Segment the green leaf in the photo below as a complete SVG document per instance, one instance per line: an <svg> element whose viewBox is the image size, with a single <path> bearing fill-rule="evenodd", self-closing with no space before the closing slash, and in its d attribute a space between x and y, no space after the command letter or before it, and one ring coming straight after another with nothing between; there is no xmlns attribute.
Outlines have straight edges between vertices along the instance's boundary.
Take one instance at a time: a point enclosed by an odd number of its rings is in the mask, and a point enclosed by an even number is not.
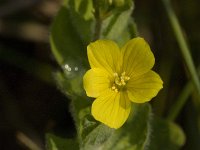
<svg viewBox="0 0 200 150"><path fill-rule="evenodd" d="M180 148L185 142L185 137L184 133L180 127L174 123L162 119L156 118L152 121L152 130L150 142L146 145L146 149L149 150L161 150L159 149L166 150L176 150L180 149Z"/></svg>
<svg viewBox="0 0 200 150"><path fill-rule="evenodd" d="M133 38L137 36L138 34L136 30L136 25L132 20L130 21L129 21L128 25L124 30L120 36L121 37L117 39L118 44L119 46L123 46L126 42Z"/></svg>
<svg viewBox="0 0 200 150"><path fill-rule="evenodd" d="M87 107L91 105L92 100L87 97L83 89L82 84L82 76L75 77L73 75L70 80L70 76L66 76L63 72L59 72L59 71L55 73L54 72L54 77L57 83L58 87L66 96L72 100L69 109L70 110L72 115L75 122L75 124L78 131L80 127L80 121L82 121L82 118L79 117L79 115L81 112L81 110L85 110Z"/></svg>
<svg viewBox="0 0 200 150"><path fill-rule="evenodd" d="M124 126L117 130L112 129L102 124L100 124L96 121L93 118L90 114L90 110L89 107L81 112L79 115L81 121L79 126L81 127L79 131L81 138L82 143L80 147L84 150L100 149L105 150L143 150L141 149L150 150L160 150L158 149L167 150L178 150L184 144L185 140L185 136L182 130L175 124L158 118L154 119L152 117L151 108L149 104L133 104L133 111L128 121Z"/></svg>
<svg viewBox="0 0 200 150"><path fill-rule="evenodd" d="M85 93L83 89L82 82L82 78L88 67L88 65L86 53L86 47L83 43L81 38L72 23L69 10L65 7L61 7L61 8L56 17L53 23L51 28L50 41L52 51L57 61L63 69L63 73L60 72L55 74L55 78L57 82L66 95L67 93L68 95L69 96L85 96Z"/></svg>
<svg viewBox="0 0 200 150"><path fill-rule="evenodd" d="M151 108L149 104L134 104L133 107L133 112L131 117L130 115L130 120L121 128L120 129L115 131L115 132L110 139L105 147L105 150L107 149L114 150L143 150L146 143L149 138L151 129L149 123L151 119Z"/></svg>
<svg viewBox="0 0 200 150"><path fill-rule="evenodd" d="M58 13L53 23L51 28L50 41L52 51L56 59L61 66L66 65L64 64L74 65L78 64L78 65L82 64L86 64L86 48L83 43L78 33L74 27L70 18L70 14L69 10L65 7L62 7Z"/></svg>
<svg viewBox="0 0 200 150"><path fill-rule="evenodd" d="M93 10L94 12L93 7L93 1L91 0L77 0L73 1L75 0L70 0L71 4L70 5L73 9L74 7L74 11L82 16L85 20L89 20L93 18Z"/></svg>
<svg viewBox="0 0 200 150"><path fill-rule="evenodd" d="M93 7L92 0L79 0L73 1L75 0L70 0L68 9L70 10L70 18L73 25L75 29L81 38L84 43L87 44L91 41L92 37L94 22Z"/></svg>
<svg viewBox="0 0 200 150"><path fill-rule="evenodd" d="M47 144L46 146L48 150L65 150L70 149L77 150L79 149L78 144L76 139L71 139L61 138L52 134L48 133L47 135L46 133L46 142L47 140L46 144Z"/></svg>
<svg viewBox="0 0 200 150"><path fill-rule="evenodd" d="M63 93L65 93L72 101L71 100L70 110L74 119L77 130L79 130L79 125L81 120L79 118L79 114L81 110L85 108L90 104L91 104L88 97L87 98L84 89L83 91L83 86L82 79L83 75L86 71L88 69L88 65L86 53L86 45L82 44L84 43L76 27L73 23L71 17L71 11L66 7L62 7L58 13L52 25L50 38L51 48L52 46L52 51L56 59L62 68L64 70L55 73L54 76L57 82L59 87ZM78 137L80 137L79 134L78 132Z"/></svg>
<svg viewBox="0 0 200 150"><path fill-rule="evenodd" d="M70 76L68 76L66 77L64 73L59 71L57 72L55 72L54 75L54 79L55 79L58 86L61 91L67 96L71 96L82 95L84 91L83 92L83 88L79 85L83 82L81 81L79 80L83 80L79 78L79 75L77 78L73 78L73 75L71 80L70 81Z"/></svg>
<svg viewBox="0 0 200 150"><path fill-rule="evenodd" d="M122 40L122 38L121 36L125 30L127 30L128 25L130 21L131 15L133 10L133 6L129 8L129 9L121 11L117 11L115 12L109 17L105 20L104 19L102 30L102 38L105 38L114 40L118 42L118 40ZM124 40L126 40L125 38Z"/></svg>
<svg viewBox="0 0 200 150"><path fill-rule="evenodd" d="M110 137L111 135L114 131L114 129L112 129L105 125L100 123L95 120L94 119L91 115L90 111L90 107L85 108L87 109L82 109L79 114L79 120L81 120L79 127L80 127L78 132L79 132L81 143L81 149L86 150L91 150L95 149L102 148L107 141Z"/></svg>
<svg viewBox="0 0 200 150"><path fill-rule="evenodd" d="M99 123L93 119L93 118L90 114L90 110L89 108L84 110L80 114L80 120L82 120L80 125L81 129L79 130L81 137L82 142L81 149L86 150L100 149L105 150L129 150L127 149L136 150L141 150L144 146L149 136L150 130L149 121L151 117L151 112L150 105L146 104L138 105L135 104L133 108L133 113L131 117L130 115L130 120L122 127L118 130L112 129L104 125Z"/></svg>

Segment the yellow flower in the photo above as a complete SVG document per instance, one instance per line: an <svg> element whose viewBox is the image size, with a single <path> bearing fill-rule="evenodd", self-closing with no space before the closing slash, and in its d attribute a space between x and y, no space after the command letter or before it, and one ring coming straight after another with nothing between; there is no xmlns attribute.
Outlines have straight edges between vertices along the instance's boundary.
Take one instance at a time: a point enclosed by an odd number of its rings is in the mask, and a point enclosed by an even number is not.
<svg viewBox="0 0 200 150"><path fill-rule="evenodd" d="M98 40L88 45L87 50L88 57L91 69L87 71L83 78L84 89L85 89L87 96L96 98L92 105L92 114L95 119L103 123L112 128L118 128L122 126L127 119L129 115L131 108L131 102L138 103L143 103L149 101L154 97L155 97L161 88L163 83L161 79L158 74L151 70L154 65L155 59L153 54L150 49L149 45L146 43L144 39L139 37L133 39L129 41L120 49L117 44L112 41L108 40Z"/></svg>

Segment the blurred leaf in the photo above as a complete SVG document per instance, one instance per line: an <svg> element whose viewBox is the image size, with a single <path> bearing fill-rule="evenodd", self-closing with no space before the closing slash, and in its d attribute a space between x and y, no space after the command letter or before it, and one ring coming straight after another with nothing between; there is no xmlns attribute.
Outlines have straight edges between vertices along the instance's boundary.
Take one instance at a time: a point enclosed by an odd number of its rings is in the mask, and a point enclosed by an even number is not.
<svg viewBox="0 0 200 150"><path fill-rule="evenodd" d="M157 118L152 121L152 130L150 143L146 146L146 149L153 150L160 150L158 149L167 150L176 150L180 149L180 148L185 142L185 137L184 133L180 127L174 123L161 119Z"/></svg>
<svg viewBox="0 0 200 150"><path fill-rule="evenodd" d="M129 8L132 4L132 0L113 0L114 5L121 9L125 9Z"/></svg>
<svg viewBox="0 0 200 150"><path fill-rule="evenodd" d="M60 90L67 96L71 96L80 95L83 93L83 88L77 85L79 85L78 83L74 84L75 81L73 81L77 78L74 79L73 77L71 81L69 78L69 81L66 77L64 73L57 71L59 72L54 73L54 77ZM80 82L78 76L77 79L78 77L78 81L75 82Z"/></svg>
<svg viewBox="0 0 200 150"><path fill-rule="evenodd" d="M118 45L121 47L128 41L133 38L137 36L138 34L136 30L136 23L135 25L134 21L130 20L132 21L129 21L128 25L124 30L120 36L121 37L117 39Z"/></svg>
<svg viewBox="0 0 200 150"><path fill-rule="evenodd" d="M117 12L119 13L124 11L130 8L133 4L132 0L93 0L94 2L95 7L96 5L95 9L98 9L100 13L100 18L104 19Z"/></svg>
<svg viewBox="0 0 200 150"><path fill-rule="evenodd" d="M80 120L78 119L78 115L81 109L87 107L90 101L87 100L89 99L86 95L83 89L82 80L83 75L88 67L88 65L86 53L86 47L83 43L81 38L75 27L74 27L72 23L69 9L65 7L62 7L58 13L52 25L50 38L50 42L52 49L52 51L56 59L60 65L62 69L62 71L58 71L58 72L54 74L54 76L57 82L59 87L63 93L67 95L72 101L71 100L70 110L74 120L78 131L79 129L79 124Z"/></svg>
<svg viewBox="0 0 200 150"><path fill-rule="evenodd" d="M81 0L73 1L75 0L70 0L68 9L70 10L70 18L72 23L75 28L75 29L81 38L84 43L87 44L91 41L93 30L94 19L93 10L94 12L93 7L92 0Z"/></svg>
<svg viewBox="0 0 200 150"><path fill-rule="evenodd" d="M119 36L123 33L123 32L128 26L129 21L133 10L133 7L131 7L127 10L123 11L117 11L115 12L109 17L105 20L104 19L102 30L102 37L104 38L113 39L111 40L116 40L122 37Z"/></svg>
<svg viewBox="0 0 200 150"><path fill-rule="evenodd" d="M200 141L199 143L200 135L200 130L199 126L200 126L199 114L198 111L200 110L196 109L196 108L195 104L190 100L192 99L190 99L185 107L184 112L183 116L184 115L185 116L184 119L184 127L187 137L187 143L185 147L186 150L188 149L195 150L199 150L200 148Z"/></svg>
<svg viewBox="0 0 200 150"><path fill-rule="evenodd" d="M46 139L47 143L46 141L47 145L46 146L48 150L65 150L70 149L77 150L79 149L78 144L76 140L77 139L71 139L61 138L49 133L47 134L46 135Z"/></svg>
<svg viewBox="0 0 200 150"><path fill-rule="evenodd" d="M79 35L72 24L72 20L71 22L69 11L66 7L62 7L58 13L53 23L51 28L50 41L52 51L56 59L61 66L66 65L64 64L72 63L68 61L72 61L75 65L76 63L80 64L84 64L84 58L86 61L86 49Z"/></svg>
<svg viewBox="0 0 200 150"><path fill-rule="evenodd" d="M138 36L137 26L134 20L132 19L133 20L129 20L128 28L128 32L129 32L131 38L133 38L137 36Z"/></svg>
<svg viewBox="0 0 200 150"><path fill-rule="evenodd" d="M66 7L62 7L60 11L58 13L52 25L50 38L51 48L52 46L52 51L58 62L61 66L63 70L63 73L59 72L55 74L55 77L58 84L62 91L73 99L73 95L75 98L76 100L77 96L85 96L85 93L83 89L82 82L82 77L86 70L88 65L86 53L86 46L84 46L82 41L79 35L72 24L69 11ZM82 104L86 101L82 100Z"/></svg>
<svg viewBox="0 0 200 150"><path fill-rule="evenodd" d="M93 7L93 1L91 0L77 0L73 1L75 0L70 0L71 2L71 6L74 8L75 12L76 12L82 16L85 20L91 20L89 19L93 18L93 10L94 12Z"/></svg>

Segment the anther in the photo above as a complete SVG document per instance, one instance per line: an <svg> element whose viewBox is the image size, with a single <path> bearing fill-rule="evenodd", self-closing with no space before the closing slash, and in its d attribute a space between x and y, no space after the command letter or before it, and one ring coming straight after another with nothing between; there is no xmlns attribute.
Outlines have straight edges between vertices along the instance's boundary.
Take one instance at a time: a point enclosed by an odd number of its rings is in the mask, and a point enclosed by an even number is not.
<svg viewBox="0 0 200 150"><path fill-rule="evenodd" d="M114 77L118 77L118 74L116 73L114 73Z"/></svg>
<svg viewBox="0 0 200 150"><path fill-rule="evenodd" d="M115 90L117 88L114 86L112 86L112 90Z"/></svg>
<svg viewBox="0 0 200 150"><path fill-rule="evenodd" d="M115 73L113 74L114 76L114 82L111 88L113 91L117 92L125 86L127 82L127 81L131 78L127 76L126 77L125 72L121 73L120 77L118 74L119 73Z"/></svg>

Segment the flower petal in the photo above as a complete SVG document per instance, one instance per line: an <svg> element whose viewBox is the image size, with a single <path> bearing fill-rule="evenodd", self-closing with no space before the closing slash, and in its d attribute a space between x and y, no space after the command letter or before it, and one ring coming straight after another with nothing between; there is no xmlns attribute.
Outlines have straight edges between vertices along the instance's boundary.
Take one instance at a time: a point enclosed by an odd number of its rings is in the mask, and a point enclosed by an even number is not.
<svg viewBox="0 0 200 150"><path fill-rule="evenodd" d="M118 72L120 68L120 64L122 59L121 58L120 50L116 43L112 42L114 41L106 40L98 40L94 42L89 44L87 48L88 57L91 68L101 68L106 69L112 76L114 72Z"/></svg>
<svg viewBox="0 0 200 150"><path fill-rule="evenodd" d="M94 101L92 105L92 114L96 120L97 120L103 123L112 128L114 128L116 129L122 126L127 119L129 115L131 107L131 103L126 93L121 93L119 92L117 93L109 89Z"/></svg>
<svg viewBox="0 0 200 150"><path fill-rule="evenodd" d="M143 103L149 101L154 97L156 96L160 89L162 89L163 85L163 83L159 75L153 71L152 70L142 75L135 78L131 78L127 84L128 96L132 102L139 103Z"/></svg>
<svg viewBox="0 0 200 150"><path fill-rule="evenodd" d="M127 75L131 77L133 76L137 76L145 73L149 71L153 66L155 62L155 59L153 54L149 46L143 38L138 38L140 37L136 38L135 38L129 41L124 45L122 49L123 57L123 71L125 71Z"/></svg>
<svg viewBox="0 0 200 150"><path fill-rule="evenodd" d="M93 68L93 69L88 70L84 76L83 78L83 82L84 88L86 92L87 96L92 97L98 97L101 93L109 88L110 82L108 73L105 70L97 68Z"/></svg>

